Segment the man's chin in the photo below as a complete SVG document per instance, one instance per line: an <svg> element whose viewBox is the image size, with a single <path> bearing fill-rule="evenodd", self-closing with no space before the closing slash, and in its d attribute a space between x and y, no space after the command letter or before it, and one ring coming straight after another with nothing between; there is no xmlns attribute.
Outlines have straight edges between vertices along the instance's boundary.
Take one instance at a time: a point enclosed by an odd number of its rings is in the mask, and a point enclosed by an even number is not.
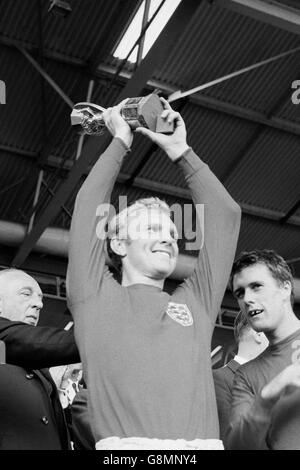
<svg viewBox="0 0 300 470"><path fill-rule="evenodd" d="M163 268L159 269L159 267L157 267L157 272L155 278L159 280L164 280L170 276L173 272L175 268L167 269L166 267L165 269Z"/></svg>
<svg viewBox="0 0 300 470"><path fill-rule="evenodd" d="M251 322L249 319L249 323L253 330L259 333L260 332L264 332L264 328L265 326L262 318L255 317L251 319Z"/></svg>

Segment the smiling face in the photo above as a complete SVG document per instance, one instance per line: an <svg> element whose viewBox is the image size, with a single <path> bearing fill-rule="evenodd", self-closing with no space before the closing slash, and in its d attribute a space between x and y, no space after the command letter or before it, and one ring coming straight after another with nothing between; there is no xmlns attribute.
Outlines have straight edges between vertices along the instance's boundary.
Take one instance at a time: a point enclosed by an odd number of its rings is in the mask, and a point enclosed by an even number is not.
<svg viewBox="0 0 300 470"><path fill-rule="evenodd" d="M247 316L249 323L255 331L271 332L275 332L281 329L289 318L286 313L290 311L290 302L291 286L289 282L280 283L272 276L271 272L267 266L261 263L257 263L243 269L234 275L233 280L233 292L243 313Z"/></svg>
<svg viewBox="0 0 300 470"><path fill-rule="evenodd" d="M126 240L120 240L118 249L123 257L123 278L129 279L129 283L144 283L148 280L163 280L171 274L176 265L178 254L177 240L178 236L176 227L170 218L167 212L156 208L144 209L138 211L128 219L127 234Z"/></svg>
<svg viewBox="0 0 300 470"><path fill-rule="evenodd" d="M34 326L38 323L40 310L43 306L42 298L43 296L40 288L37 282L23 271L11 270L0 275L0 315L13 321L21 321L30 325Z"/></svg>

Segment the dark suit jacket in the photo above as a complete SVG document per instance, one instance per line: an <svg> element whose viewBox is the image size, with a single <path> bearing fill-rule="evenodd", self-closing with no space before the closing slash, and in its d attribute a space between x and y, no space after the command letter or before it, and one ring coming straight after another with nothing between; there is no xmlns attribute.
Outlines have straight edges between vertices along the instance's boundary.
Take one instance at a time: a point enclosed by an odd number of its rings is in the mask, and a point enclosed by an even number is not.
<svg viewBox="0 0 300 470"><path fill-rule="evenodd" d="M70 449L70 441L63 411L61 406L56 387L46 367L80 362L79 354L74 340L73 332L50 327L34 327L21 322L14 322L0 317L0 339L6 343L6 359L8 364L0 365L0 450L12 449L19 450L47 450Z"/></svg>
<svg viewBox="0 0 300 470"><path fill-rule="evenodd" d="M83 388L76 395L70 407L71 411L72 421L72 439L74 443L74 450L95 450L95 441L93 437L90 425L90 419L88 411L87 402L87 389Z"/></svg>
<svg viewBox="0 0 300 470"><path fill-rule="evenodd" d="M232 359L226 366L218 369L213 369L213 375L215 387L216 396L218 412L220 428L220 439L224 440L226 431L229 421L231 402L232 395L231 394L235 373L240 365L239 363Z"/></svg>

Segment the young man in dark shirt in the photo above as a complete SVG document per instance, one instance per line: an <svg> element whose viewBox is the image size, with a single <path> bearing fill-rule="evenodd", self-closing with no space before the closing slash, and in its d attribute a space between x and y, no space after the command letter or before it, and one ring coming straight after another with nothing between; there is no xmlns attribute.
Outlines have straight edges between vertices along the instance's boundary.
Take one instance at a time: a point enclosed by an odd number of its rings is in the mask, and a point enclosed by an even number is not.
<svg viewBox="0 0 300 470"><path fill-rule="evenodd" d="M244 364L261 354L268 344L268 341L264 333L253 330L244 314L240 311L235 319L234 328L234 337L238 348L237 353L225 366L217 369L213 369L213 373L215 388L220 428L220 438L224 440L229 422L232 397L232 391L235 374L240 365Z"/></svg>
<svg viewBox="0 0 300 470"><path fill-rule="evenodd" d="M289 450L300 449L300 322L293 310L293 278L289 267L283 258L271 250L253 250L255 251L242 253L233 266L231 279L233 291L241 309L254 330L264 332L269 341L269 346L260 356L239 368L235 375L230 423L225 442L228 449L272 449Z"/></svg>

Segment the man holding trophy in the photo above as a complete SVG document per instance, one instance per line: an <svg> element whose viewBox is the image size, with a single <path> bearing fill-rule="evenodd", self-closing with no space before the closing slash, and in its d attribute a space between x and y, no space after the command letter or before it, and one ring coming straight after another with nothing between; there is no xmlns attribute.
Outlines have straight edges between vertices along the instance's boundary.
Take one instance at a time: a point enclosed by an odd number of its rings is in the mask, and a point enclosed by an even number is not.
<svg viewBox="0 0 300 470"><path fill-rule="evenodd" d="M208 167L187 144L185 123L180 115L171 108L167 101L161 98L162 111L156 126L134 127L135 131L150 139L164 150L168 158L183 171L195 205L204 204L205 225L202 229L203 243L192 275L176 288L172 295L163 291L164 281L175 269L178 253L176 226L171 219L169 205L157 198L140 199L110 219L108 213L99 221L99 214L104 215L103 208L109 206L111 193L124 158L129 158L134 133L123 110L127 101L103 111L101 118L114 138L93 168L77 196L72 223L67 280L69 305L75 321L75 334L83 365L89 395L88 402L92 429L97 449L223 449L222 443L219 439L218 421L210 358L211 338L234 258L240 223L240 209ZM106 265L106 253L119 271L121 282L117 281ZM175 129L165 133L157 132L157 124ZM109 224L106 232L105 221Z"/></svg>

